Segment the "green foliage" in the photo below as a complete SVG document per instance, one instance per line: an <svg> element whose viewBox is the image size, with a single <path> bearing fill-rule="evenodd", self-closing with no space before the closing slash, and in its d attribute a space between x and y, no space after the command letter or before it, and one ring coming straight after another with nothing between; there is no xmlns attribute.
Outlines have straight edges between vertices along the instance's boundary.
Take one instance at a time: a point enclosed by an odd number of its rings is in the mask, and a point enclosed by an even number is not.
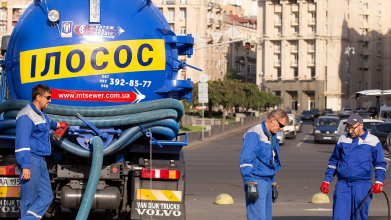
<svg viewBox="0 0 391 220"><path fill-rule="evenodd" d="M216 107L222 105L224 109L223 120L225 120L225 115L226 108L231 108L237 106L258 110L262 107L268 107L277 105L282 103L281 97L276 96L270 93L260 91L256 85L249 83L244 83L239 80L235 79L231 80L219 80L213 81L208 81L208 92L210 117L212 117L212 106ZM195 84L193 91L193 98L191 102L192 106L199 106L198 99L198 84Z"/></svg>
<svg viewBox="0 0 391 220"><path fill-rule="evenodd" d="M239 72L235 69L231 68L227 70L226 77L227 80L235 80L244 81L245 79L245 77L237 73Z"/></svg>

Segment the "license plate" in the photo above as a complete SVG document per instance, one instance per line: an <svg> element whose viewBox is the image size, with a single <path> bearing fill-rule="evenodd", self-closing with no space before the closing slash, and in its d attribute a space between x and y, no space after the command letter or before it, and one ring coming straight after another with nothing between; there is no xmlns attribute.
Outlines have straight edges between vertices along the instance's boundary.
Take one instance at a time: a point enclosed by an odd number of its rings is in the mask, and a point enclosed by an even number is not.
<svg viewBox="0 0 391 220"><path fill-rule="evenodd" d="M331 137L323 137L323 139L331 139Z"/></svg>
<svg viewBox="0 0 391 220"><path fill-rule="evenodd" d="M0 186L20 186L20 183L19 178L13 178L5 177L1 177L0 180Z"/></svg>
<svg viewBox="0 0 391 220"><path fill-rule="evenodd" d="M305 119L309 119L309 117L305 117Z"/></svg>

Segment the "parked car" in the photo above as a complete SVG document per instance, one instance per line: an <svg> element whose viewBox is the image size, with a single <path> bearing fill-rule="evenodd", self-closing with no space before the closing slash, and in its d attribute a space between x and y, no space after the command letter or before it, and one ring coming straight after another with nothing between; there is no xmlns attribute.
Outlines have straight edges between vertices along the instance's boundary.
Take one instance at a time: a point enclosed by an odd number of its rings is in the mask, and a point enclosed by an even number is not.
<svg viewBox="0 0 391 220"><path fill-rule="evenodd" d="M288 116L289 120L287 125L283 128L283 130L285 133L286 138L290 138L295 139L297 135L296 126L296 120L294 115L292 114L288 114Z"/></svg>
<svg viewBox="0 0 391 220"><path fill-rule="evenodd" d="M378 109L375 107L368 107L367 112L372 113L372 117L374 117L378 115Z"/></svg>
<svg viewBox="0 0 391 220"><path fill-rule="evenodd" d="M356 111L360 112L358 111L365 111L367 110L363 107L357 107L356 110Z"/></svg>
<svg viewBox="0 0 391 220"><path fill-rule="evenodd" d="M368 129L368 132L373 132L373 127L377 125L377 124L381 124L385 123L381 120L375 119L363 119L363 123L365 128ZM346 135L348 131L346 127L348 125L344 124L342 124L348 120L346 119L342 119L344 120L341 120L339 125L338 128L337 134L338 138L342 135Z"/></svg>
<svg viewBox="0 0 391 220"><path fill-rule="evenodd" d="M315 129L314 134L314 141L315 143L319 143L321 141L334 142L336 143L338 139L337 137L337 133L338 127L340 120L338 117L326 116L320 116L314 124Z"/></svg>
<svg viewBox="0 0 391 220"><path fill-rule="evenodd" d="M358 112L359 115L364 119L370 119L374 118L372 115L372 113L366 112Z"/></svg>
<svg viewBox="0 0 391 220"><path fill-rule="evenodd" d="M292 114L292 111L289 109L285 109L285 112L288 114Z"/></svg>
<svg viewBox="0 0 391 220"><path fill-rule="evenodd" d="M302 121L307 120L312 120L312 121L314 120L314 116L312 111L303 111L302 114L301 119Z"/></svg>
<svg viewBox="0 0 391 220"><path fill-rule="evenodd" d="M302 122L304 122L300 120L300 117L295 117L296 121L296 129L297 133L301 133L302 131Z"/></svg>
<svg viewBox="0 0 391 220"><path fill-rule="evenodd" d="M384 121L386 123L391 123L391 106L381 106L380 109L379 119Z"/></svg>
<svg viewBox="0 0 391 220"><path fill-rule="evenodd" d="M328 116L339 117L337 114L326 113L324 116Z"/></svg>
<svg viewBox="0 0 391 220"><path fill-rule="evenodd" d="M371 135L372 134L378 137L383 146L387 138L391 131L391 123L381 123L374 126L373 127L371 131Z"/></svg>
<svg viewBox="0 0 391 220"><path fill-rule="evenodd" d="M321 115L321 116L325 116L327 114L333 114L333 110L331 109L323 109Z"/></svg>
<svg viewBox="0 0 391 220"><path fill-rule="evenodd" d="M314 116L314 118L316 118L320 116L320 113L318 109L316 108L311 108L310 111L312 111Z"/></svg>
<svg viewBox="0 0 391 220"><path fill-rule="evenodd" d="M285 144L285 132L283 131L279 131L276 133L277 137L277 138L279 141L280 146L286 145Z"/></svg>
<svg viewBox="0 0 391 220"><path fill-rule="evenodd" d="M339 116L341 119L346 118L347 118L351 115L351 111L352 111L350 107L345 107L347 108L343 108L339 115Z"/></svg>

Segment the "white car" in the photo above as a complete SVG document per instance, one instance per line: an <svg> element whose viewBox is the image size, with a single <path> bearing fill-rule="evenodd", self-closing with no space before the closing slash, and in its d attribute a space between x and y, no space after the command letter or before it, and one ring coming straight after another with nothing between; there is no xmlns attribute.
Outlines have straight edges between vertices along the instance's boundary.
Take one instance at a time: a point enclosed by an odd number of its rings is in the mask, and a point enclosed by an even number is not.
<svg viewBox="0 0 391 220"><path fill-rule="evenodd" d="M376 119L363 119L363 123L365 128L369 130L367 131L370 132L373 126L380 123L384 123L384 121ZM337 138L338 138L342 135L346 135L348 131L346 127L346 124L342 124L348 120L346 119L344 119L340 121L337 132Z"/></svg>
<svg viewBox="0 0 391 220"><path fill-rule="evenodd" d="M288 116L289 120L287 124L283 129L284 133L285 131L285 136L290 138L295 139L297 135L296 126L296 122L295 115L291 114L288 114Z"/></svg>

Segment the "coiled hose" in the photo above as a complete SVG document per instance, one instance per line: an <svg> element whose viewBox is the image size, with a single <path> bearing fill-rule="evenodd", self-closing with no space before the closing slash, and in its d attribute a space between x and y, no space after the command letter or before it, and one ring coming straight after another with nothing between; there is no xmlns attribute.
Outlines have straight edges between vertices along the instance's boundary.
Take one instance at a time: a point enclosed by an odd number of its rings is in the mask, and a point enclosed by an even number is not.
<svg viewBox="0 0 391 220"><path fill-rule="evenodd" d="M56 121L66 121L69 125L76 126L86 127L86 124L75 116L78 113L84 116L90 122L97 127L105 127L124 126L128 128L123 131L120 138L114 139L104 150L102 140L98 137L92 138L93 151L86 150L66 139L57 140L53 139L53 130L50 134L52 143L73 154L83 157L92 157L92 163L91 170L86 190L77 216L77 220L82 220L87 219L95 193L100 173L104 155L112 154L124 148L143 135L143 132L139 126L141 124L145 129L149 129L152 133L161 135L169 141L176 137L179 131L178 123L182 118L184 111L183 105L178 100L172 99L162 99L142 103L127 105L96 107L68 106L51 104L45 111L50 119ZM0 133L11 135L15 135L16 117L20 109L24 108L29 102L25 100L10 100L0 103L0 112L4 114L4 120L0 120Z"/></svg>

